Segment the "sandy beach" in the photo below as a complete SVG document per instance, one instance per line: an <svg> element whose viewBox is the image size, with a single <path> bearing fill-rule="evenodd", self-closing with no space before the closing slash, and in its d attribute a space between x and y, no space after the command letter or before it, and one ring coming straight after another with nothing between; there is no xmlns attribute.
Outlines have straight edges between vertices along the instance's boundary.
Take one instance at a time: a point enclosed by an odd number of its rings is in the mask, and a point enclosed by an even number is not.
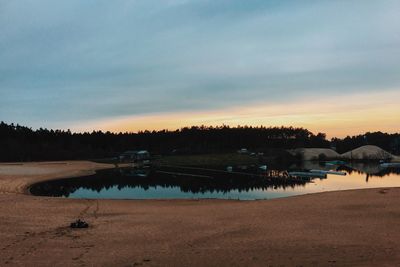
<svg viewBox="0 0 400 267"><path fill-rule="evenodd" d="M198 200L84 200L40 197L29 195L27 186L39 181L89 174L98 169L115 167L111 165L80 161L65 162L50 162L19 164L0 164L0 266L7 266L396 266L400 265L400 188L371 189L321 193L273 200L259 201ZM87 229L72 230L68 227L70 222L78 218L84 218L91 226Z"/></svg>

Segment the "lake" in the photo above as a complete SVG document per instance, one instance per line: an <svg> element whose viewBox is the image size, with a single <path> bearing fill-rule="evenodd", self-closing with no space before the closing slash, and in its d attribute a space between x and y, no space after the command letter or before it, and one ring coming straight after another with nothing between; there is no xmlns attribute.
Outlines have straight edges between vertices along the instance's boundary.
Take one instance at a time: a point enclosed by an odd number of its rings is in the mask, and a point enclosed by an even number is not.
<svg viewBox="0 0 400 267"><path fill-rule="evenodd" d="M232 172L226 172L226 166L207 166L205 170L197 168L187 168L167 167L148 169L118 168L98 171L95 175L57 180L35 184L29 189L33 195L73 198L104 199L196 199L207 198L248 200L280 198L311 193L330 191L367 188L388 187L400 187L400 168L384 168L377 164L356 163L336 165L314 162L305 162L299 165L278 167L267 174L276 173L280 174L293 170L309 170L313 169L343 171L347 176L341 176L328 174L325 178L318 178L309 180L297 179L279 179L269 178L256 166L235 166Z"/></svg>

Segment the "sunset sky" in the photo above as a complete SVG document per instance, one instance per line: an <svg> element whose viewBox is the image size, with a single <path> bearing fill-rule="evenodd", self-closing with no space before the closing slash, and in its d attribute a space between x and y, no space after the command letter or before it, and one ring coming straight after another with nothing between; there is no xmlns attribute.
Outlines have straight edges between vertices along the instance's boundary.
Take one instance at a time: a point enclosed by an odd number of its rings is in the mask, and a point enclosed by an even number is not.
<svg viewBox="0 0 400 267"><path fill-rule="evenodd" d="M115 131L135 131L149 129L172 129L193 125L230 125L301 126L316 132L326 132L329 138L380 130L390 132L400 132L400 0L325 1L205 0L57 1L39 1L0 0L0 120L17 123L35 128L41 127L69 129L76 131L106 130Z"/></svg>

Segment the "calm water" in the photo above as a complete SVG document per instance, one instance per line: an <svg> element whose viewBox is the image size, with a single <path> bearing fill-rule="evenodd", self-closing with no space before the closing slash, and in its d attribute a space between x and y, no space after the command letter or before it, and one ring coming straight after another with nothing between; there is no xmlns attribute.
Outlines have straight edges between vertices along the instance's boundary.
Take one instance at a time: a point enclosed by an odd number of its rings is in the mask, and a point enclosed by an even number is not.
<svg viewBox="0 0 400 267"><path fill-rule="evenodd" d="M31 187L32 194L37 195L74 198L84 198L133 199L158 199L209 198L249 200L277 198L318 192L364 188L387 187L400 186L400 169L385 169L376 164L350 164L339 166L326 165L319 163L307 162L300 166L287 166L286 170L304 170L317 169L346 171L346 176L329 175L324 179L314 179L310 181L287 181L268 179L259 175L257 168L240 168L240 172L248 174L242 175L192 169L164 169L150 170L114 169L100 171L95 175L85 177L65 179L41 183Z"/></svg>

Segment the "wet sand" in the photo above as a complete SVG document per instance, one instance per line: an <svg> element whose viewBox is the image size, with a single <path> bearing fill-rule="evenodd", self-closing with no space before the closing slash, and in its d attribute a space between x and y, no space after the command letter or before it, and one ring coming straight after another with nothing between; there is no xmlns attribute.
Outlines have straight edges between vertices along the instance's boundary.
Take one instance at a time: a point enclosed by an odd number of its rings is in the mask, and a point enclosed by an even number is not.
<svg viewBox="0 0 400 267"><path fill-rule="evenodd" d="M114 167L111 165L75 161L71 162L15 164L0 164L0 266L288 266L400 266L400 188L356 190L315 194L263 201L194 200L84 200L38 197L29 195L26 190L28 185L38 181L89 174L96 169ZM69 222L81 217L90 223L90 228L75 230L69 228Z"/></svg>

